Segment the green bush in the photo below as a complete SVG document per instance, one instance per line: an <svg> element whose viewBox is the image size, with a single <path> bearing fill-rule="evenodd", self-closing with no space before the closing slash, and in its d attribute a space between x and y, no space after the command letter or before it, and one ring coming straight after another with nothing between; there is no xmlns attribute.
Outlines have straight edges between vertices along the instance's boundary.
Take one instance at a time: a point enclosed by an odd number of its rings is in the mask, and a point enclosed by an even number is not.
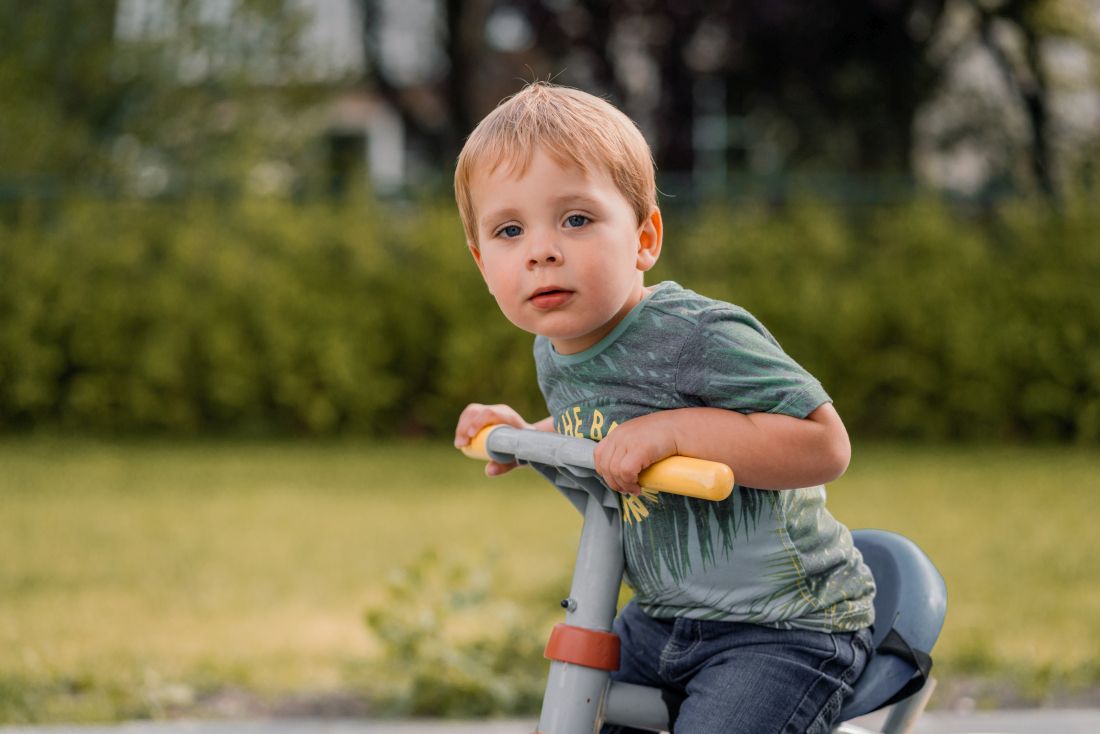
<svg viewBox="0 0 1100 734"><path fill-rule="evenodd" d="M1094 284L1100 281L1099 213L1076 200L1057 216L1040 205L1019 205L993 221L969 221L953 214L941 203L923 200L877 212L860 220L811 202L797 203L782 212L709 210L694 230L666 250L666 272L700 291L737 302L757 314L794 357L822 380L851 429L861 435L946 440L1075 440L1094 443L1100 436L1100 300Z"/></svg>
<svg viewBox="0 0 1100 734"><path fill-rule="evenodd" d="M347 431L379 434L438 430L452 419L459 394L490 398L495 390L483 367L486 356L502 361L496 378L531 395L528 366L514 346L524 341L497 313L465 251L456 220L444 213L317 205L297 208L257 202L229 205L195 202L178 205L100 203L71 205L51 222L27 222L0 235L0 425L10 428L49 427L87 431L192 433L200 430L325 433Z"/></svg>
<svg viewBox="0 0 1100 734"><path fill-rule="evenodd" d="M385 599L365 612L366 625L380 645L379 662L386 674L369 676L372 698L380 709L402 715L445 717L480 717L503 714L530 714L538 711L548 664L541 655L548 620L531 619L520 604L503 596L504 580L492 558L471 562L445 560L431 550L403 569L393 573L387 584Z"/></svg>
<svg viewBox="0 0 1100 734"><path fill-rule="evenodd" d="M63 203L46 218L25 212L0 230L0 430L56 429L86 432L447 434L465 402L509 402L533 419L543 412L530 359L531 339L502 318L466 252L452 203L289 204L262 201L149 203L100 202ZM1081 199L1053 214L1041 204L1017 203L994 217L967 220L929 199L854 216L816 202L796 202L779 211L719 206L667 213L671 230L655 279L673 278L692 289L739 303L758 315L792 355L823 380L853 432L864 435L930 439L1096 440L1100 435L1100 253L1096 240L1100 215Z"/></svg>

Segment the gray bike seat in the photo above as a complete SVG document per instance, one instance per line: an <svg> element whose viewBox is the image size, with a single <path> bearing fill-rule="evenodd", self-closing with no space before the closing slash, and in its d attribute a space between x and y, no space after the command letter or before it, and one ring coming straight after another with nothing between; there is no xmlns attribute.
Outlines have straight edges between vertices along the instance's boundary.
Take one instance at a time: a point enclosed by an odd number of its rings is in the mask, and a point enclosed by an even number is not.
<svg viewBox="0 0 1100 734"><path fill-rule="evenodd" d="M881 708L913 694L924 685L931 662L929 655L942 629L946 612L946 588L942 576L924 553L911 541L901 535L881 530L853 530L853 539L874 577L877 589L874 602L876 621L873 630L873 646L876 652L855 685L853 694L842 710L839 720L846 721Z"/></svg>

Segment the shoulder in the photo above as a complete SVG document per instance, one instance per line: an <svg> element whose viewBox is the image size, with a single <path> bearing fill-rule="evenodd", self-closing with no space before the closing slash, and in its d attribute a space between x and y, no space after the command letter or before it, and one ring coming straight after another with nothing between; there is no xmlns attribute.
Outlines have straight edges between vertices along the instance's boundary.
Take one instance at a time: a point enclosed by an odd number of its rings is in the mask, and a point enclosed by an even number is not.
<svg viewBox="0 0 1100 734"><path fill-rule="evenodd" d="M745 308L729 302L705 296L667 280L656 288L650 302L650 308L654 311L682 321L691 327L687 334L691 339L705 341L715 333L728 335L743 332L774 341L773 337L759 320Z"/></svg>
<svg viewBox="0 0 1100 734"><path fill-rule="evenodd" d="M647 304L649 309L693 324L722 318L722 314L749 314L743 308L728 302L712 298L683 287L673 281L665 281L655 286Z"/></svg>

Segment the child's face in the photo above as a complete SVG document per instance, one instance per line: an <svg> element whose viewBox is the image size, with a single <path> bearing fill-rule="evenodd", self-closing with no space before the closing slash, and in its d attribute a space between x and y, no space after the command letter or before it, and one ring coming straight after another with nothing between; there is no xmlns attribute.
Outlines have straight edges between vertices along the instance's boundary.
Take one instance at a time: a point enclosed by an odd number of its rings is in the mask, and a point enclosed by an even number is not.
<svg viewBox="0 0 1100 734"><path fill-rule="evenodd" d="M548 337L559 354L578 353L598 342L644 297L643 274L655 264L661 248L662 223L658 209L639 225L634 210L605 170L595 167L586 175L572 165L564 167L542 151L536 152L527 170L519 176L500 167L490 173L478 171L471 182L470 190L475 213L478 242L468 245L489 288L505 316L520 329Z"/></svg>

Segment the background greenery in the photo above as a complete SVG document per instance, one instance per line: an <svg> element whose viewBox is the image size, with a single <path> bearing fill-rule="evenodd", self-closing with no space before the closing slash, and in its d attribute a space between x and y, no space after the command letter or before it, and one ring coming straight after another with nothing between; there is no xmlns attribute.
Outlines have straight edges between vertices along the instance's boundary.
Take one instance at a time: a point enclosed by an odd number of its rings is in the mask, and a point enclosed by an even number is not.
<svg viewBox="0 0 1100 734"><path fill-rule="evenodd" d="M479 465L441 443L307 442L164 442L9 438L0 447L0 722L20 722L207 715L320 713L452 715L529 714L536 709L546 668L540 653L550 626L559 621L579 529L579 515L548 484L528 470L488 481ZM921 448L858 444L851 470L829 488L832 512L852 527L888 527L915 539L946 577L950 597L947 623L936 651L937 706L972 697L978 706L1054 704L1093 694L1100 679L1100 574L1092 499L1100 458L1095 451L1067 448Z"/></svg>
<svg viewBox="0 0 1100 734"><path fill-rule="evenodd" d="M534 419L542 410L530 362L531 337L512 328L499 313L466 252L451 203L287 204L264 201L189 201L168 204L96 201L19 212L0 231L0 429L66 429L97 432L355 434L447 434L460 407L471 401L509 401ZM812 201L790 203L780 214L761 207L670 208L665 254L650 282L668 277L711 296L733 300L758 315L791 354L822 380L854 434L889 438L1054 440L1093 443L1100 437L1100 279L1100 212L1081 196L1054 213L1046 204L1018 204L990 217L961 217L933 198L855 213Z"/></svg>
<svg viewBox="0 0 1100 734"><path fill-rule="evenodd" d="M655 275L749 307L828 388L856 438L856 461L830 502L846 523L900 529L926 547L948 578L952 609L937 657L943 703L965 695L984 703L1056 703L1100 685L1095 523L1089 511L1100 435L1100 321L1096 135L1070 102L1095 93L1098 42L1088 6L1077 1L861 4L826 21L801 1L776 16L746 3L669 9L654 3L454 3L417 31L383 2L356 0L349 23L352 57L320 56L308 46L312 2L152 3L0 0L0 223L0 721L61 721L192 714L375 712L472 715L532 711L542 679L541 645L571 564L577 518L534 476L518 474L493 484L439 443L390 443L398 436L444 437L466 401L508 401L532 418L544 411L533 380L529 337L506 324L478 278L446 192L451 162L471 126L524 78L557 78L639 111L655 150L670 235ZM363 111L345 120L337 108L366 101L400 118L406 166L382 203L354 189L371 176ZM955 82L974 52L988 61L1000 95ZM919 186L954 186L985 208L952 207ZM531 32L527 49L490 31L508 17ZM403 66L395 31L424 51L416 69ZM931 174L943 163L977 166L975 181ZM627 83L640 57L651 59L652 84ZM704 150L693 148L697 130L719 133Z"/></svg>
<svg viewBox="0 0 1100 734"><path fill-rule="evenodd" d="M578 523L571 509L534 475L518 473L495 484L441 443L461 407L471 400L511 402L532 418L544 411L533 378L529 337L502 318L466 252L451 202L375 202L299 203L241 199L160 202L56 200L45 205L8 207L0 234L0 599L0 721L99 720L166 716L317 713L478 716L535 711L544 674L541 646L567 583ZM1040 201L969 215L933 198L855 211L812 200L790 200L784 207L669 204L666 250L651 282L668 277L756 312L792 354L823 380L857 439L853 469L830 489L830 506L850 527L885 526L915 538L942 569L951 593L949 620L937 653L941 705L969 697L981 705L1025 705L1086 700L1100 687L1100 599L1090 490L1100 469L1100 386L1099 211L1071 196L1057 210Z"/></svg>

